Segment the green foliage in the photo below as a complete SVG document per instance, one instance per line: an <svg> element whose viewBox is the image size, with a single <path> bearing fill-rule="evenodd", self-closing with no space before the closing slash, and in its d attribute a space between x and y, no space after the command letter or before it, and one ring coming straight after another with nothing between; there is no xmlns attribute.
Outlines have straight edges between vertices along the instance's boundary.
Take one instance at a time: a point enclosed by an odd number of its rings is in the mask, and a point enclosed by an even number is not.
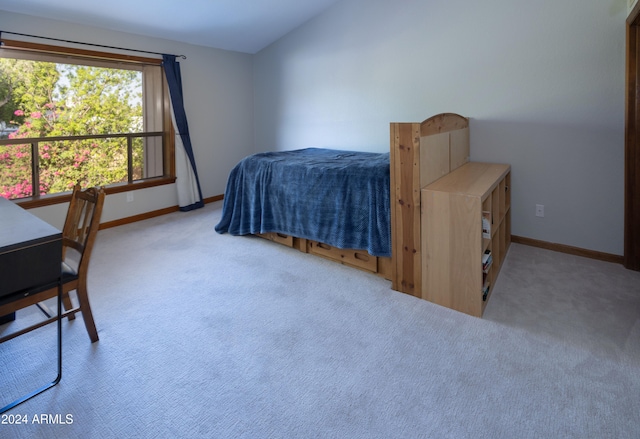
<svg viewBox="0 0 640 439"><path fill-rule="evenodd" d="M136 71L10 59L0 59L0 121L20 126L18 131L9 135L11 139L130 133L142 131L142 111L141 74ZM38 190L40 194L68 191L77 181L86 187L128 181L126 137L84 140L40 142L38 150L40 183ZM31 145L0 145L0 196L15 198L31 196ZM134 154L134 169L141 169L143 158L140 154Z"/></svg>

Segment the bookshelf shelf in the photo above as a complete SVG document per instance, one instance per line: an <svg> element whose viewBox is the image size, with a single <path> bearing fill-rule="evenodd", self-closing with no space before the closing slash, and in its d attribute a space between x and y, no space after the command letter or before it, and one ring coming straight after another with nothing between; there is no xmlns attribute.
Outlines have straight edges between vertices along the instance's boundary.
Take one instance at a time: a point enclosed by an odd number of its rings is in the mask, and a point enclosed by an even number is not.
<svg viewBox="0 0 640 439"><path fill-rule="evenodd" d="M488 302L494 285L511 241L511 181L510 166L506 164L497 164L470 162L422 189L421 194L424 211L421 224L423 265L422 298L441 305L472 315L481 317ZM485 266L484 260L490 260Z"/></svg>

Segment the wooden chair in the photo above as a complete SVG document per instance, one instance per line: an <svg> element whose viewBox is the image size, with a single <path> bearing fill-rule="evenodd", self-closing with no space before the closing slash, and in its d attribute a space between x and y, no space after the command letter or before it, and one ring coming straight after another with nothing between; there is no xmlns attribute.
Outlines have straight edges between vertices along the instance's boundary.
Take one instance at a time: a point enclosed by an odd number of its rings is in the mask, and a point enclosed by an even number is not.
<svg viewBox="0 0 640 439"><path fill-rule="evenodd" d="M62 233L62 263L61 272L63 313L60 318L68 317L72 321L77 313L81 311L91 342L99 340L89 301L87 287L87 280L90 257L98 230L105 196L104 189L100 188L90 188L82 191L80 185L76 185L73 191ZM37 305L48 318L45 320L0 338L0 343L11 339L58 320L41 302L58 296L58 285L51 285L44 288L34 289L5 298L0 303L0 316L9 314L32 305ZM69 292L76 290L78 305L74 307Z"/></svg>

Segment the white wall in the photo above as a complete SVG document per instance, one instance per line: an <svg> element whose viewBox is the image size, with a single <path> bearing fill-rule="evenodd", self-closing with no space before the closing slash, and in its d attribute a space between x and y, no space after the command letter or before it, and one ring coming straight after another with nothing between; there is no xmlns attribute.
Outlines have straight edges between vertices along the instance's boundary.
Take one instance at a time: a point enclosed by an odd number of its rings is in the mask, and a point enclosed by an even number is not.
<svg viewBox="0 0 640 439"><path fill-rule="evenodd" d="M76 41L166 53L187 55L187 59L181 61L185 107L204 198L224 193L228 172L238 160L251 152L253 144L253 59L251 55L185 44L172 41L145 37L0 11L0 30L8 32L16 32ZM134 191L134 201L127 204L125 193L110 195L106 198L102 221L106 222L178 205L175 184ZM34 209L31 211L57 227L64 221L65 205ZM19 39L10 35L3 37Z"/></svg>
<svg viewBox="0 0 640 439"><path fill-rule="evenodd" d="M512 233L517 235L620 255L623 251L624 79L624 59L626 0L483 0L345 0L254 56L256 150L289 149L314 146L387 152L389 145L389 122L418 122L440 112L456 112L471 118L472 160L503 162L512 164ZM545 218L535 217L535 204L545 204Z"/></svg>

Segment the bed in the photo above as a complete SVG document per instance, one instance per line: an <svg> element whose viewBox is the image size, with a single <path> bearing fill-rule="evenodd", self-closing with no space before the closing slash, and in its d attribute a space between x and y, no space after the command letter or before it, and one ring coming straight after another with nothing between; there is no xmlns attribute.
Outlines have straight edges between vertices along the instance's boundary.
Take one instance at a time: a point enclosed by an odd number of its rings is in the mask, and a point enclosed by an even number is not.
<svg viewBox="0 0 640 439"><path fill-rule="evenodd" d="M420 189L470 160L468 119L454 113L442 113L419 123L390 123L390 152L375 153L316 148L255 154L241 160L231 171L225 192L222 217L216 228L216 232L234 235L256 235L310 253L377 274L391 281L393 289L420 297L421 269L420 232Z"/></svg>
<svg viewBox="0 0 640 439"><path fill-rule="evenodd" d="M299 237L327 244L332 247L362 249L374 256L391 256L390 186L389 153L357 152L318 148L307 148L298 150L260 153L243 158L231 171L225 192L222 218L215 228L217 232L240 235L274 233Z"/></svg>

